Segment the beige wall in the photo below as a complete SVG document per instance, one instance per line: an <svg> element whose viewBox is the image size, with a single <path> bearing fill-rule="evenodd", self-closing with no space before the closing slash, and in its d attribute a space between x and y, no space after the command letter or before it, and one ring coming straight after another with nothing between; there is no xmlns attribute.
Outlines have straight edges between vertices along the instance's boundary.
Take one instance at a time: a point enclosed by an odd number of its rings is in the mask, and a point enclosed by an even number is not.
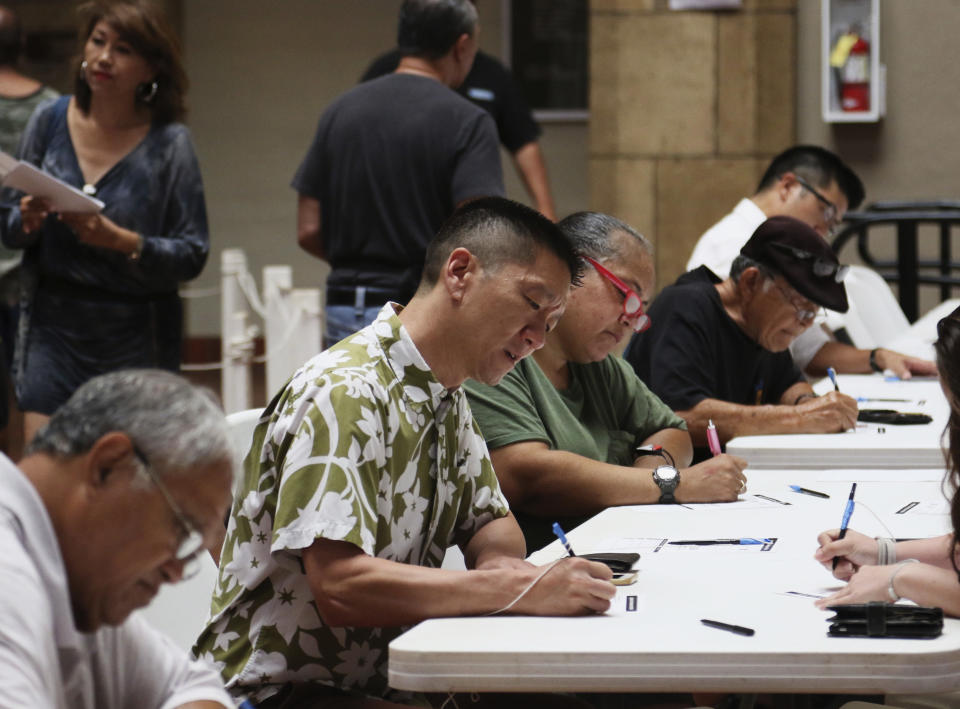
<svg viewBox="0 0 960 709"><path fill-rule="evenodd" d="M182 17L187 68L192 82L190 123L203 171L212 237L211 258L203 275L194 284L198 289L218 284L220 251L233 246L243 248L258 282L264 265L283 263L293 265L295 286L319 285L327 273L320 262L297 248L295 237L295 193L288 185L312 137L319 115L331 100L352 86L374 56L394 45L398 0L285 0L273 3L245 0L183 1ZM587 207L585 124L546 125L542 142L560 215ZM191 336L219 333L219 298L190 301L187 330ZM481 44L489 53L499 55L501 43L500 0L480 0ZM509 196L528 201L507 154L503 167Z"/></svg>

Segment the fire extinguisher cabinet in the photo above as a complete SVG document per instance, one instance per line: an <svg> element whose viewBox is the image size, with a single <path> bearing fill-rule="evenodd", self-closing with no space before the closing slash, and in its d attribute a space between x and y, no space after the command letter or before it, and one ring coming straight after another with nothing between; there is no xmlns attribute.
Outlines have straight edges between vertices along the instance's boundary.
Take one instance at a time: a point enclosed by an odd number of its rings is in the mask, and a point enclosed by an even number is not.
<svg viewBox="0 0 960 709"><path fill-rule="evenodd" d="M824 121L832 123L851 122L876 122L885 114L885 66L880 63L880 39L879 0L821 0L822 38L822 107Z"/></svg>

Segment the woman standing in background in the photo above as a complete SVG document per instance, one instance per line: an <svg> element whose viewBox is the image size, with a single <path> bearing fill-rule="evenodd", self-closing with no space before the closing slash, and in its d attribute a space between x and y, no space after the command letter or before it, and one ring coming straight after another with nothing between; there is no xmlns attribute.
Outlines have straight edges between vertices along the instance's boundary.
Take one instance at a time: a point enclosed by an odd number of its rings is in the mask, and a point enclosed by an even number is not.
<svg viewBox="0 0 960 709"><path fill-rule="evenodd" d="M21 158L106 203L100 214L54 213L44 200L25 194L6 222L2 239L9 247L25 249L20 323L14 361L15 388L19 405L25 412L25 437L27 442L55 409L83 382L101 373L124 368L157 366L176 371L179 367L182 314L177 285L200 274L210 247L200 170L187 129L182 123L187 84L177 41L158 8L147 0L97 0L81 7L81 49L76 68L75 93L37 107L22 141Z"/></svg>

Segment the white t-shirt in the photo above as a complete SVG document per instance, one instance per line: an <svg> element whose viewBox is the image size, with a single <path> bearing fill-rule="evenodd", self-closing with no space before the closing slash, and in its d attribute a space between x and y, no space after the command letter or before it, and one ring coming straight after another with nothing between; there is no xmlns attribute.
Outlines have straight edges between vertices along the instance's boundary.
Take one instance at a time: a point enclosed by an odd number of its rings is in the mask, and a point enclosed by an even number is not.
<svg viewBox="0 0 960 709"><path fill-rule="evenodd" d="M0 589L0 709L35 707L66 709L171 709L187 703L204 700L219 702L225 707L234 706L217 673L200 662L191 661L173 642L137 618L130 618L120 626L103 628L93 633L80 633L75 627L67 587L66 574L57 538L43 502L30 482L8 458L0 454Z"/></svg>
<svg viewBox="0 0 960 709"><path fill-rule="evenodd" d="M687 264L687 271L692 270L702 265L706 265L721 278L728 278L733 261L754 232L768 217L750 198L742 198L732 211L715 224L700 237ZM818 318L813 324L791 343L790 351L795 363L803 371L818 351L830 338L821 326L822 319Z"/></svg>

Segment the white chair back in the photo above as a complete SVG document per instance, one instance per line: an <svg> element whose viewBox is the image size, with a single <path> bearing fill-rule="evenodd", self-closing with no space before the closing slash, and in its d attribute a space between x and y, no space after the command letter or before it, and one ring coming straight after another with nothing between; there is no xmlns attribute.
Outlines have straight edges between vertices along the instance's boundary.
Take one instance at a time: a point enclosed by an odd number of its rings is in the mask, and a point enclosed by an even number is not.
<svg viewBox="0 0 960 709"><path fill-rule="evenodd" d="M212 593L218 574L218 569L211 557L205 553L199 557L200 569L196 576L176 584L164 584L151 604L138 612L151 625L169 637L182 649L189 651L208 620ZM226 417L230 433L231 442L239 468L251 445L253 432L263 410L258 408L245 410L231 414ZM236 474L234 485L234 492L240 476Z"/></svg>
<svg viewBox="0 0 960 709"><path fill-rule="evenodd" d="M902 335L909 329L910 325L891 289L878 273L867 267L852 265L844 282L850 306L849 311L842 316L844 326L853 344L860 349L873 349L893 340Z"/></svg>

